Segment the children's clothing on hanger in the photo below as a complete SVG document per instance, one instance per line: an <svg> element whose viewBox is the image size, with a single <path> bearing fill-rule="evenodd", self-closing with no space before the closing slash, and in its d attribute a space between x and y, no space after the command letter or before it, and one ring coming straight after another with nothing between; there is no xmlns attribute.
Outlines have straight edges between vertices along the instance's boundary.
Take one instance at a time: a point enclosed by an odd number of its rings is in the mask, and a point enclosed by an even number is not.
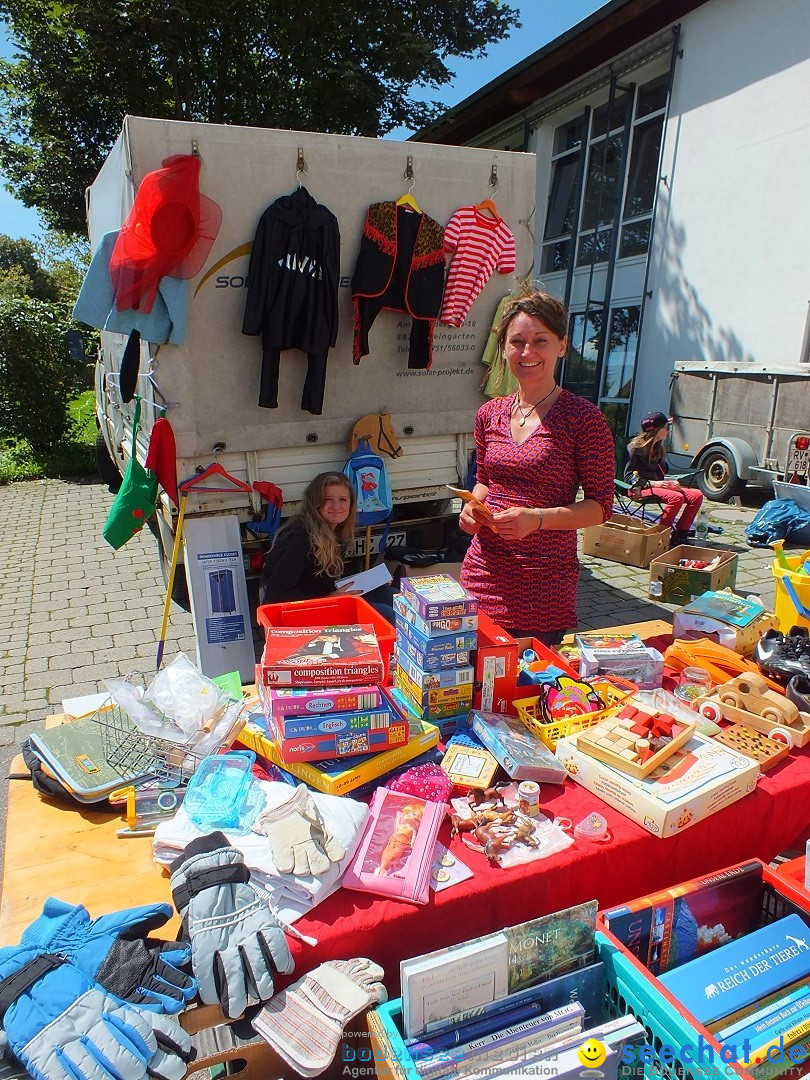
<svg viewBox="0 0 810 1080"><path fill-rule="evenodd" d="M457 209L446 227L444 237L445 252L454 252L449 268L440 317L442 323L456 327L462 326L473 302L496 269L503 274L513 273L516 265L515 237L502 217L491 218L472 205Z"/></svg>
<svg viewBox="0 0 810 1080"><path fill-rule="evenodd" d="M317 202L303 186L289 195L282 196L266 209L259 221L249 264L249 285L242 331L246 335L262 335L262 363L259 406L277 409L280 352L289 349L299 349L307 354L307 371L300 407L315 415L322 413L328 349L336 344L338 328L338 299L340 238L337 219L328 208Z"/></svg>
<svg viewBox="0 0 810 1080"><path fill-rule="evenodd" d="M412 318L408 368L430 368L432 361L433 329L440 309L444 276L443 228L425 213L412 211L391 201L373 204L368 209L353 279L354 342L353 362L359 364L361 357L369 353L368 337L371 326L382 308L409 313Z"/></svg>
<svg viewBox="0 0 810 1080"><path fill-rule="evenodd" d="M491 397L506 396L515 392L519 385L517 380L509 369L504 357L498 346L497 333L507 303L515 298L512 294L507 294L502 298L497 307L481 360L482 364L490 369L484 387L485 396Z"/></svg>
<svg viewBox="0 0 810 1080"><path fill-rule="evenodd" d="M119 310L116 305L114 288L110 270L110 261L120 232L112 231L103 235L94 253L73 310L73 318L88 325L111 332L127 335L136 329L143 340L156 344L168 343L178 345L185 341L187 313L187 281L168 276L160 279L151 312L135 309Z"/></svg>

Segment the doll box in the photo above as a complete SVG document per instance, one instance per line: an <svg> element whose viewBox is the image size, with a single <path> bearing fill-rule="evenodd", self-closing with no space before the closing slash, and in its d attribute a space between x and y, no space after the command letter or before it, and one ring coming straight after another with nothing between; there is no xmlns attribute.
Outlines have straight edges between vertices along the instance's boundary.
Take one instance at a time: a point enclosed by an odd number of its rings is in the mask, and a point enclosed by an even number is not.
<svg viewBox="0 0 810 1080"><path fill-rule="evenodd" d="M576 736L564 737L556 743L555 754L572 778L605 802L656 836L666 837L680 832L753 791L760 771L755 761L696 734L659 769L643 779L632 777L578 749ZM669 778L677 771L676 779Z"/></svg>
<svg viewBox="0 0 810 1080"><path fill-rule="evenodd" d="M649 597L675 605L687 605L694 598L707 592L735 587L739 555L729 550L688 545L680 545L654 558L650 565ZM712 569L692 569L678 566L679 560L684 559L710 562L719 556L720 562Z"/></svg>

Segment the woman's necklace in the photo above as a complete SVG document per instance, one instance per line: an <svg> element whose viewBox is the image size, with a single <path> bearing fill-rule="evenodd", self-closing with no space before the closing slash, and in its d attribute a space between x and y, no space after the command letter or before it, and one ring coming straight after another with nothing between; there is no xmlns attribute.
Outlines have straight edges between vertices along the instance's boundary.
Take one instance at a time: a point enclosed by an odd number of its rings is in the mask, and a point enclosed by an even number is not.
<svg viewBox="0 0 810 1080"><path fill-rule="evenodd" d="M550 391L542 398L537 402L532 405L525 411L520 403L518 394L516 395L515 402L515 407L520 416L518 423L520 427L524 427L528 418L536 408L551 396L557 388L556 382Z"/></svg>

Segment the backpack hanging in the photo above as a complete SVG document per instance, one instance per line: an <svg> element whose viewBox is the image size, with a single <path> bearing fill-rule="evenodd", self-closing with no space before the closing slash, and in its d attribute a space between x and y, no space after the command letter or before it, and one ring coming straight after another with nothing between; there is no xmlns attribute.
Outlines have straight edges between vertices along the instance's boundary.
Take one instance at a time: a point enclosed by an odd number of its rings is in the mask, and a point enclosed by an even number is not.
<svg viewBox="0 0 810 1080"><path fill-rule="evenodd" d="M385 465L382 458L371 450L368 439L364 437L359 440L357 448L348 459L343 470L355 490L357 506L356 522L358 526L367 528L366 566L370 565L370 530L373 525L385 524L379 547L380 553L384 553L391 522L393 507L393 502Z"/></svg>

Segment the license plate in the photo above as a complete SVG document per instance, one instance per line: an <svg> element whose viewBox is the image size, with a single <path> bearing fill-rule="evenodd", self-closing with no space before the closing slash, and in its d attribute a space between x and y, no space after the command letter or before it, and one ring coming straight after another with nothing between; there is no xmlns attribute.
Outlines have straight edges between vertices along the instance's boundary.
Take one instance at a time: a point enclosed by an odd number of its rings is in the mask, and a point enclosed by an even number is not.
<svg viewBox="0 0 810 1080"><path fill-rule="evenodd" d="M801 450L794 446L790 449L785 474L788 481L793 475L808 476L810 473L810 449Z"/></svg>
<svg viewBox="0 0 810 1080"><path fill-rule="evenodd" d="M363 557L366 553L366 537L364 533L354 538L354 546L349 550L350 557ZM406 534L404 530L396 531L392 530L388 535L387 541L387 545L404 546L406 542ZM381 533L371 535L371 544L372 554L379 554L379 546L382 535Z"/></svg>

